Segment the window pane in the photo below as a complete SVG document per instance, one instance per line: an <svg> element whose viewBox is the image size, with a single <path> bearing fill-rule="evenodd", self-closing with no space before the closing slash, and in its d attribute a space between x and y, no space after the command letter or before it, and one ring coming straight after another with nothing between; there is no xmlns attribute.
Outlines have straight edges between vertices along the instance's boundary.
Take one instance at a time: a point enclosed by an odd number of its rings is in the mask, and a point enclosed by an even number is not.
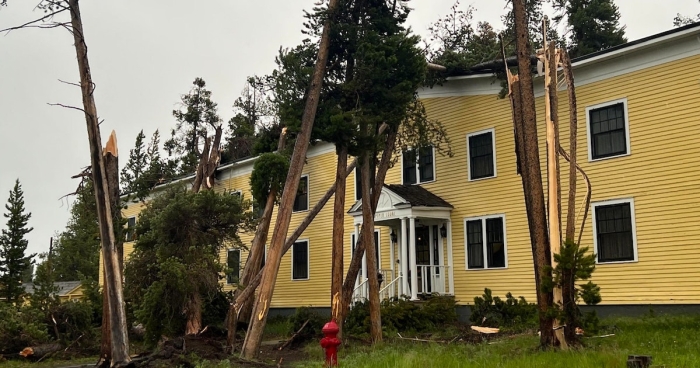
<svg viewBox="0 0 700 368"><path fill-rule="evenodd" d="M308 243L304 241L302 242L297 242L293 244L293 262L292 267L293 279L308 279Z"/></svg>
<svg viewBox="0 0 700 368"><path fill-rule="evenodd" d="M379 232L375 230L374 234L374 238L375 254L376 255L375 260L375 265L377 270L380 269L380 263L379 258L380 254L379 243Z"/></svg>
<svg viewBox="0 0 700 368"><path fill-rule="evenodd" d="M467 251L468 267L469 269L476 268L484 268L483 244L482 227L482 220L473 220L466 223L467 229Z"/></svg>
<svg viewBox="0 0 700 368"><path fill-rule="evenodd" d="M227 283L232 284L239 282L240 264L240 250L235 249L227 251L227 264L228 270L227 279Z"/></svg>
<svg viewBox="0 0 700 368"><path fill-rule="evenodd" d="M595 208L596 220L598 262L625 261L634 260L634 250L631 217L630 203L623 203L621 204L598 206Z"/></svg>
<svg viewBox="0 0 700 368"><path fill-rule="evenodd" d="M504 230L503 227L503 219L501 218L486 219L487 247L487 268L505 267L505 245L503 237Z"/></svg>
<svg viewBox="0 0 700 368"><path fill-rule="evenodd" d="M414 150L408 150L403 153L402 165L403 175L403 184L414 184L417 182L416 171L416 155Z"/></svg>
<svg viewBox="0 0 700 368"><path fill-rule="evenodd" d="M136 218L134 217L129 217L127 223L127 228L125 232L125 240L126 242L130 242L135 240L135 224Z"/></svg>
<svg viewBox="0 0 700 368"><path fill-rule="evenodd" d="M618 103L613 105L591 110L589 114L592 151L592 155L594 159L618 155L627 153L626 130L624 118L624 103Z"/></svg>
<svg viewBox="0 0 700 368"><path fill-rule="evenodd" d="M362 178L361 173L359 166L355 170L355 200L359 200L362 199L361 182Z"/></svg>
<svg viewBox="0 0 700 368"><path fill-rule="evenodd" d="M420 176L420 182L425 182L434 180L434 166L433 147L425 147L420 150L419 168Z"/></svg>
<svg viewBox="0 0 700 368"><path fill-rule="evenodd" d="M493 149L493 136L491 132L481 134L472 136L469 137L469 165L471 180L494 176Z"/></svg>
<svg viewBox="0 0 700 368"><path fill-rule="evenodd" d="M308 210L308 177L302 177L299 186L293 207L293 211L303 211Z"/></svg>

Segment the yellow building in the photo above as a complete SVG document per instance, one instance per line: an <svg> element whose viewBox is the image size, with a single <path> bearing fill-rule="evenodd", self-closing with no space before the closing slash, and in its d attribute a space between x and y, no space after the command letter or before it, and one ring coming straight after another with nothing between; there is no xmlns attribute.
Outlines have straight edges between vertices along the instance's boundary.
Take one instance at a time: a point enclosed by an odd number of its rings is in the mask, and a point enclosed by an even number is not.
<svg viewBox="0 0 700 368"><path fill-rule="evenodd" d="M576 59L573 64L578 98L578 161L590 177L593 188L590 214L581 243L597 253L597 267L592 280L601 286L602 304L611 306L700 304L700 254L696 251L700 240L700 140L700 24L694 24ZM521 180L516 171L513 129L509 100L496 97L501 87L490 73L451 77L443 86L418 91L430 116L442 122L450 136L454 157L442 157L429 149L403 157L388 173L376 215L376 235L383 296L404 294L416 299L420 294L436 292L455 296L460 305L468 304L486 288L501 296L508 292L535 301L532 256ZM282 261L271 306L276 309L302 306L329 307L330 301L332 198ZM297 199L290 229L296 226L333 183L336 163L335 147L322 142L309 149L302 179L302 192ZM255 158L220 166L216 191L235 191L251 199L248 181ZM345 264L349 263L356 229L362 222L355 178L348 179ZM561 90L559 115L562 146L568 147L569 115L566 90ZM247 253L231 248L220 255L222 260L241 269ZM539 122L543 120L543 79L535 78ZM371 267L365 266L357 284L356 297L366 296L366 274ZM141 207L137 203L124 211L125 217L136 217ZM544 124L539 124L541 157L544 161ZM234 273L227 280L230 289L238 279ZM562 170L562 183L568 183L568 170ZM126 255L133 248L127 242ZM585 190L580 182L579 194Z"/></svg>

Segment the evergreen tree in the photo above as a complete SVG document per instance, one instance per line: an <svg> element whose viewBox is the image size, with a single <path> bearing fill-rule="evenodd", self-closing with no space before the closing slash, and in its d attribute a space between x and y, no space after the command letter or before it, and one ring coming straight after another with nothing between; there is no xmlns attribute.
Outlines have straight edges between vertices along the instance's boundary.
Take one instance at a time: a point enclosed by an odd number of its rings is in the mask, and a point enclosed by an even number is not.
<svg viewBox="0 0 700 368"><path fill-rule="evenodd" d="M52 258L53 254L52 249L47 253L43 253L38 256L42 261L37 266L33 284L34 290L30 298L30 302L31 306L36 308L46 313L52 306L58 305L59 301L58 295L59 289L55 284L56 280L53 270Z"/></svg>
<svg viewBox="0 0 700 368"><path fill-rule="evenodd" d="M219 125L220 121L217 110L217 104L211 100L211 92L205 88L206 84L202 78L196 78L189 93L181 96L181 109L173 110L173 115L177 121L176 127L171 130L171 138L164 143L170 157L174 157L178 163L178 175L188 175L193 173L196 169L201 151L199 146L203 143L207 136L211 132Z"/></svg>
<svg viewBox="0 0 700 368"><path fill-rule="evenodd" d="M136 146L131 152L141 151L143 158L138 160L140 170L140 174L132 180L124 191L129 194L129 197L143 202L153 189L157 185L164 183L175 175L177 165L175 160L164 160L160 154L160 135L157 129L152 136L151 140L145 150L143 148L143 133L137 137ZM122 180L125 180L124 173L129 166L129 163L122 173ZM128 163L132 162L131 155ZM129 170L131 173L136 171ZM131 178L127 175L127 179Z"/></svg>
<svg viewBox="0 0 700 368"><path fill-rule="evenodd" d="M28 222L31 217L31 213L26 212L24 205L24 195L18 178L14 186L10 193L7 203L5 207L7 211L4 216L7 220L7 229L3 229L0 238L0 295L5 301L10 302L19 303L24 293L22 282L26 272L32 266L34 254L27 255L25 254L28 243L24 236L34 229L27 226Z"/></svg>
<svg viewBox="0 0 700 368"><path fill-rule="evenodd" d="M144 141L145 137L143 130L137 135L134 148L130 150L129 158L121 173L120 183L122 188L122 193L132 193L135 191L136 183L143 175L148 165L148 153L146 149Z"/></svg>
<svg viewBox="0 0 700 368"><path fill-rule="evenodd" d="M99 269L99 254L101 245L99 234L99 226L97 218L97 210L93 188L92 181L87 178L76 193L76 198L70 211L71 215L66 228L58 237L51 255L52 274L55 281L76 281L86 279L97 280Z"/></svg>
<svg viewBox="0 0 700 368"><path fill-rule="evenodd" d="M569 43L569 52L571 57L576 57L607 49L627 42L625 35L625 26L619 25L620 13L613 0L554 0L554 6L557 11L564 14L555 17L555 22L565 18L570 32Z"/></svg>

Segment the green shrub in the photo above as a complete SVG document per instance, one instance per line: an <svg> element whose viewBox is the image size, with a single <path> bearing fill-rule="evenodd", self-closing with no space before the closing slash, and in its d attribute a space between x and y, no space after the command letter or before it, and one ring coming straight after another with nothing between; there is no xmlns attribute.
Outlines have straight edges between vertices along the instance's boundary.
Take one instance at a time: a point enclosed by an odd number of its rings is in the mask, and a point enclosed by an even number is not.
<svg viewBox="0 0 700 368"><path fill-rule="evenodd" d="M474 306L470 306L471 311L470 320L472 324L483 326L505 328L520 329L537 326L537 310L536 305L527 302L523 296L517 299L510 293L507 293L505 302L497 296L493 297L490 289L486 288L482 297L474 297Z"/></svg>
<svg viewBox="0 0 700 368"><path fill-rule="evenodd" d="M0 302L0 355L11 354L16 354L26 347L48 342L50 338L47 329L47 325L43 322L44 318L44 314L40 309L29 307L23 307L19 308L10 304Z"/></svg>
<svg viewBox="0 0 700 368"><path fill-rule="evenodd" d="M51 334L55 335L54 320L56 325L55 326L59 333L59 336L53 336L56 340L63 340L67 345L79 338L82 341L90 341L96 334L94 329L100 325L94 323L93 310L92 304L86 301L68 301L55 306L50 309L45 321Z"/></svg>
<svg viewBox="0 0 700 368"><path fill-rule="evenodd" d="M300 307L296 309L295 314L290 317L290 321L291 323L289 333L293 334L300 330L304 323L308 320L307 324L297 337L295 340L295 344L297 344L322 337L322 329L328 318L324 317L307 307Z"/></svg>

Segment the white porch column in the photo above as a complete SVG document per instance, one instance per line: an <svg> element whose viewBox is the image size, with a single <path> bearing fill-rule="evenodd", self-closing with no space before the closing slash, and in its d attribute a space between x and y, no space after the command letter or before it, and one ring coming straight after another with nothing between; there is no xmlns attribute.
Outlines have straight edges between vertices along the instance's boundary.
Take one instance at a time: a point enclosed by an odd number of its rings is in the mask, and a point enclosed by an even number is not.
<svg viewBox="0 0 700 368"><path fill-rule="evenodd" d="M362 261L361 276L361 281L359 282L364 282L367 278L367 274L366 253L366 249L363 255ZM356 225L356 245L359 240L360 232L360 225ZM365 244L365 248L366 248L370 245L366 244Z"/></svg>
<svg viewBox="0 0 700 368"><path fill-rule="evenodd" d="M409 242L410 271L411 275L411 300L418 300L417 294L417 290L418 286L417 283L418 275L416 261L416 247L415 224L415 217L409 217L409 227L411 232Z"/></svg>
<svg viewBox="0 0 700 368"><path fill-rule="evenodd" d="M390 249L389 256L390 268L392 272L392 279L390 280L385 280L386 283L393 281L393 280L396 276L394 272L395 268L395 264L394 263L395 257L394 250L395 248L394 243L391 238L391 236L392 232L395 236L396 235L396 231L392 228L390 228L389 238L390 242Z"/></svg>
<svg viewBox="0 0 700 368"><path fill-rule="evenodd" d="M407 250L408 246L407 235L407 218L401 218L401 230L400 253L400 265L402 277L402 291L401 289L402 294L407 294L409 290L408 281L408 254Z"/></svg>
<svg viewBox="0 0 700 368"><path fill-rule="evenodd" d="M444 247L445 239L442 235L442 228L444 225L446 229L445 223L442 223L438 230L439 237L438 246L438 263L440 267L440 274L441 280L438 282L441 282L442 291L445 292L445 287L446 287L445 283L448 278L448 272L446 268L441 266L445 266L445 258Z"/></svg>
<svg viewBox="0 0 700 368"><path fill-rule="evenodd" d="M451 220L448 220L446 225L447 227L447 253L449 273L449 293L455 296L454 281L454 272L453 257L452 234L452 224Z"/></svg>
<svg viewBox="0 0 700 368"><path fill-rule="evenodd" d="M359 225L356 224L354 227L354 232L353 230L354 238L354 243L350 245L352 248L351 253L353 256L356 250L356 246L359 239L358 240L359 234L359 230L358 232ZM356 279L355 283L355 287L356 289L359 285L362 277L360 271L360 273Z"/></svg>

